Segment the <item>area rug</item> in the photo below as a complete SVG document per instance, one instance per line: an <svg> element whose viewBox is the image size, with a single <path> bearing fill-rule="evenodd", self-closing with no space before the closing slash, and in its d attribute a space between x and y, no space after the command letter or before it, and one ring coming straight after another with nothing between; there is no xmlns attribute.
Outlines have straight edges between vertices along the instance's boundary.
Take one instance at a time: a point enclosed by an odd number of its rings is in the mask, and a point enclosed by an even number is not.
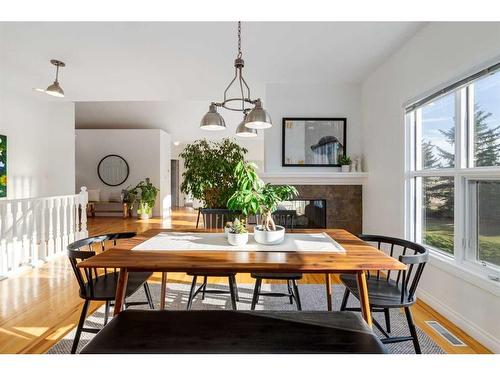
<svg viewBox="0 0 500 375"><path fill-rule="evenodd" d="M326 310L326 299L325 286L321 284L299 284L299 291L303 310ZM185 310L191 285L178 283L168 283L166 309L173 310ZM192 309L200 310L231 309L231 305L229 295L208 294L202 302L200 294L193 302ZM262 296L256 308L258 310L296 310L295 305L291 305L286 297L281 298ZM397 309L391 309L391 320L392 336L408 336L409 332L404 312ZM249 310L253 293L253 284L238 284L239 301L237 305L238 310ZM423 354L444 354L443 350L427 335L417 327L421 349ZM72 346L75 330L74 329L48 351L49 354L69 354ZM390 354L415 354L412 341L402 343L387 344ZM103 306L86 319L86 327L102 328L104 316L104 308ZM335 311L339 309L344 291L344 287L340 285L333 285L333 303ZM262 284L262 291L286 292L286 284ZM154 300L158 306L160 293L160 285L151 283L150 287ZM93 334L83 332L81 336L78 351L82 349L92 338ZM145 296L142 288L128 301L145 301ZM373 313L373 317L384 326L384 317L382 313ZM227 290L227 286L216 284L211 284L206 288ZM357 299L351 297L347 306L356 306ZM146 305L133 308L147 309ZM383 336L374 328L381 338Z"/></svg>

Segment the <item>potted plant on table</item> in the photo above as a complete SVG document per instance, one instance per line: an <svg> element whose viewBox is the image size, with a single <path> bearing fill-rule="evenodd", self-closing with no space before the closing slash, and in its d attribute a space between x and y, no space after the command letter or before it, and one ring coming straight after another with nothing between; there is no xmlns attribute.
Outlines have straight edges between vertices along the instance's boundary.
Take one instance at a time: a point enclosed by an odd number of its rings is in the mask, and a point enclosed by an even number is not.
<svg viewBox="0 0 500 375"><path fill-rule="evenodd" d="M341 156L339 160L339 164L341 165L341 171L344 172L349 172L350 170L350 166L352 162L351 158L349 156L343 155L345 156Z"/></svg>
<svg viewBox="0 0 500 375"><path fill-rule="evenodd" d="M236 246L240 246L245 245L248 241L248 231L246 227L245 222L238 219L235 219L227 233L227 238L230 245Z"/></svg>
<svg viewBox="0 0 500 375"><path fill-rule="evenodd" d="M261 225L257 225L254 229L254 237L256 242L267 245L277 244L283 241L285 233L285 228L275 224L272 214L277 208L279 203L292 198L298 194L297 190L293 186L287 185L277 185L265 184L258 176L256 171L257 167L255 164L242 161L236 166L234 174L237 182L237 189L228 201L228 208L235 211L240 211L242 216L246 218L250 215L261 215L262 219Z"/></svg>
<svg viewBox="0 0 500 375"><path fill-rule="evenodd" d="M135 196L137 197L138 203L137 213L140 219L146 220L152 217L152 211L155 204L156 199L159 189L151 183L149 178L144 179L146 180L140 182L134 189Z"/></svg>

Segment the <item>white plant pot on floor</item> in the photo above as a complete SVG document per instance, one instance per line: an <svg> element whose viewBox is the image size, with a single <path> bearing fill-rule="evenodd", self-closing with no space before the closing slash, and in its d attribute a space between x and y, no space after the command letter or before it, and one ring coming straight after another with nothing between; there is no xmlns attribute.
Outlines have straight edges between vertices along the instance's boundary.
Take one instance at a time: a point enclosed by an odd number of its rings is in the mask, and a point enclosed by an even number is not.
<svg viewBox="0 0 500 375"><path fill-rule="evenodd" d="M342 165L341 168L341 172L350 172L350 165Z"/></svg>
<svg viewBox="0 0 500 375"><path fill-rule="evenodd" d="M240 233L240 234L228 232L227 235L228 242L230 245L237 246L242 246L248 243L248 233Z"/></svg>
<svg viewBox="0 0 500 375"><path fill-rule="evenodd" d="M261 244L266 245L272 245L279 244L284 241L285 232L285 228L281 226L276 226L276 231L266 231L261 228L263 227L259 225L254 228L254 235L255 241Z"/></svg>

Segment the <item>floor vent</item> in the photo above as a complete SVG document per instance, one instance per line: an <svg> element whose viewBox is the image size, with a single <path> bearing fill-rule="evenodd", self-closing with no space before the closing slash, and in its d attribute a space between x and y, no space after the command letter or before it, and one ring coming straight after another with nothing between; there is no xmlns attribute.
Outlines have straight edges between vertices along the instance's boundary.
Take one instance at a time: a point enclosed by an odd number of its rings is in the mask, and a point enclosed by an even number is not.
<svg viewBox="0 0 500 375"><path fill-rule="evenodd" d="M436 321L425 321L429 326L439 334L453 346L467 346L466 344L454 335L439 323Z"/></svg>

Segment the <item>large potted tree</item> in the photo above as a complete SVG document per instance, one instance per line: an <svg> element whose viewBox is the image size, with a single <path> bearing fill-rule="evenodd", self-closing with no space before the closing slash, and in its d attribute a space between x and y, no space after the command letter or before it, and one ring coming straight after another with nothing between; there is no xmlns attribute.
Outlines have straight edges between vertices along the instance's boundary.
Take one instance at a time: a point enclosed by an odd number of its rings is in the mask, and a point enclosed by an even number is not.
<svg viewBox="0 0 500 375"><path fill-rule="evenodd" d="M187 145L185 149L181 152L180 157L183 158L185 170L182 175L183 179L180 189L184 193L202 202L204 208L227 208L227 201L233 194L236 189L236 179L234 172L236 165L243 160L247 150L228 138L226 138L218 142L210 141L204 139L196 141L192 144Z"/></svg>
<svg viewBox="0 0 500 375"><path fill-rule="evenodd" d="M237 188L228 201L228 208L235 211L240 211L244 219L250 215L261 215L261 224L254 227L254 238L256 242L267 245L278 244L284 240L285 228L275 224L272 214L281 202L292 198L298 194L297 190L293 186L287 185L277 185L265 184L258 176L256 171L257 167L255 164L242 161L236 166L234 173L237 181Z"/></svg>

